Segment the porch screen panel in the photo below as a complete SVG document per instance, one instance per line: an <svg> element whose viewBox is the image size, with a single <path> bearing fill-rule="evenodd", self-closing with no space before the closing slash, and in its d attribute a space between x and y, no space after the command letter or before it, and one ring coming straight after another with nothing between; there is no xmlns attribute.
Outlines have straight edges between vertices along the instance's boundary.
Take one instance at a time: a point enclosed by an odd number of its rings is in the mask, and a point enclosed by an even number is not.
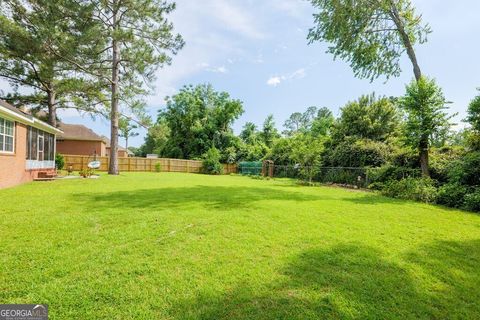
<svg viewBox="0 0 480 320"><path fill-rule="evenodd" d="M29 129L30 133L28 134L29 138L29 153L28 151L29 156L28 160L37 160L38 146L38 129L31 127L29 127Z"/></svg>

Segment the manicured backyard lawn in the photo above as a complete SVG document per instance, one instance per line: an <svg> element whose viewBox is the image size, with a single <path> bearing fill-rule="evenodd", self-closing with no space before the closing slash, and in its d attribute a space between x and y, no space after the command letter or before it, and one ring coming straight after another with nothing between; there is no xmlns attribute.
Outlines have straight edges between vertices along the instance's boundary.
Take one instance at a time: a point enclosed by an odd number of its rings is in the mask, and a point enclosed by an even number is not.
<svg viewBox="0 0 480 320"><path fill-rule="evenodd" d="M0 191L0 303L48 303L51 319L366 319L480 319L480 215L432 206L389 199L370 193L323 187L301 187L288 180L267 181L235 176L212 176L166 173L128 173L117 177L103 176L97 180L70 180L30 184Z"/></svg>

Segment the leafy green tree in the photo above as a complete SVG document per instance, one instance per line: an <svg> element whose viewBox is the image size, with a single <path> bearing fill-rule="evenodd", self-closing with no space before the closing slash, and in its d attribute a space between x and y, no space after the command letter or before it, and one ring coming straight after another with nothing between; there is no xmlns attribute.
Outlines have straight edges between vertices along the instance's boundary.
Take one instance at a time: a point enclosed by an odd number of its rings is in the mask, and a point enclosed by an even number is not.
<svg viewBox="0 0 480 320"><path fill-rule="evenodd" d="M400 127L400 115L395 105L388 98L382 97L377 99L374 94L361 96L357 101L347 103L341 110L341 114L334 127L333 137L335 141L342 141L347 137L353 137L359 139L368 139L376 141L384 141L398 135Z"/></svg>
<svg viewBox="0 0 480 320"><path fill-rule="evenodd" d="M122 116L119 120L119 136L125 139L125 148L127 149L129 148L128 144L129 138L138 136L139 134L140 133L133 131L137 129L138 129L138 125L132 123L130 119L123 117Z"/></svg>
<svg viewBox="0 0 480 320"><path fill-rule="evenodd" d="M323 139L313 137L307 134L299 134L292 138L292 158L296 164L300 165L300 173L303 178L311 183L313 178L319 171L320 167L322 163L322 154L324 150L324 143Z"/></svg>
<svg viewBox="0 0 480 320"><path fill-rule="evenodd" d="M290 116L284 123L284 127L287 129L283 132L287 135L292 135L299 132L305 126L303 114L299 112L295 112L290 115Z"/></svg>
<svg viewBox="0 0 480 320"><path fill-rule="evenodd" d="M472 129L480 133L480 94L478 94L470 103L468 107L466 121L470 123L472 127ZM480 93L480 88L478 90Z"/></svg>
<svg viewBox="0 0 480 320"><path fill-rule="evenodd" d="M220 162L221 156L220 152L217 148L213 147L212 146L202 157L202 168L204 173L217 175L223 173L223 166Z"/></svg>
<svg viewBox="0 0 480 320"><path fill-rule="evenodd" d="M322 108L318 109L318 108L314 106L309 106L306 111L302 113L298 112L292 113L289 118L285 121L284 126L286 129L284 132L285 135L290 136L302 132L304 133L310 131L312 126L316 119L325 115L327 108Z"/></svg>
<svg viewBox="0 0 480 320"><path fill-rule="evenodd" d="M246 143L249 144L253 144L257 143L258 138L258 134L257 127L254 123L250 122L246 122L241 131L239 137Z"/></svg>
<svg viewBox="0 0 480 320"><path fill-rule="evenodd" d="M92 11L92 7L77 1L69 0L7 0L2 2L2 9L0 13L0 76L9 81L14 90L14 94L9 94L3 98L15 104L20 104L33 107L35 111L46 109L49 123L55 127L57 120L57 108L73 108L88 112L101 112L103 99L98 83L92 80L88 81L77 73L73 73L74 66L59 58L59 55L75 60L84 55L83 48L87 46L95 47L92 42L100 42L94 24L88 21ZM56 52L50 50L54 45ZM21 88L29 89L21 92Z"/></svg>
<svg viewBox="0 0 480 320"><path fill-rule="evenodd" d="M411 62L416 80L421 78L421 72L414 49L414 44L426 42L427 36L431 31L428 25L422 23L421 15L417 14L410 0L311 0L312 5L319 10L314 16L315 25L310 30L308 36L309 42L324 41L331 44L327 51L333 55L349 62L354 72L355 76L372 80L382 75L387 77L399 75L401 71L400 64L400 59L405 50Z"/></svg>
<svg viewBox="0 0 480 320"><path fill-rule="evenodd" d="M236 138L231 127L233 123L243 112L242 102L238 100L230 98L228 93L215 91L211 85L204 84L195 86L185 86L175 95L166 99L167 107L159 112L159 121L164 121L171 133L165 146L163 154L167 156L188 159L200 158L208 150L213 146L217 148L221 154L229 147L237 143Z"/></svg>
<svg viewBox="0 0 480 320"><path fill-rule="evenodd" d="M275 123L273 115L268 115L263 124L262 131L260 132L260 136L263 141L267 147L271 147L275 139L279 138L281 136L280 135L276 127L275 128Z"/></svg>
<svg viewBox="0 0 480 320"><path fill-rule="evenodd" d="M424 176L429 176L429 150L432 142L436 135L446 131L451 127L450 120L454 115L448 115L445 111L447 102L440 87L438 87L434 80L422 77L417 81L412 81L406 88L406 93L399 101L400 105L406 113L405 135L406 143L419 152L421 169Z"/></svg>
<svg viewBox="0 0 480 320"><path fill-rule="evenodd" d="M149 154L165 155L166 153L165 149L167 144L170 137L170 129L164 119L160 119L153 126L149 127L147 134L144 140L144 144L139 148L138 154L142 156Z"/></svg>
<svg viewBox="0 0 480 320"><path fill-rule="evenodd" d="M333 126L335 121L335 119L331 111L327 107L323 107L317 110L317 114L311 125L310 133L314 136L318 137L319 136L326 136L330 135Z"/></svg>
<svg viewBox="0 0 480 320"><path fill-rule="evenodd" d="M294 142L292 137L282 137L275 140L272 146L266 155L265 158L273 161L275 165L290 165L295 164L295 160L293 158L293 148Z"/></svg>

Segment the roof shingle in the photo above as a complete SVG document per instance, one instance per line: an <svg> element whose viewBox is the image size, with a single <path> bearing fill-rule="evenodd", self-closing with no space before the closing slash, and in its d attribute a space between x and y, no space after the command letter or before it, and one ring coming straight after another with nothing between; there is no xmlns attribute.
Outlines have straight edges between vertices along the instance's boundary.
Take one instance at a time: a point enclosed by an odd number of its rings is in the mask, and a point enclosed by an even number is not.
<svg viewBox="0 0 480 320"><path fill-rule="evenodd" d="M104 138L98 135L92 130L88 128L83 125L75 124L70 124L60 123L59 128L64 133L58 135L58 139L63 140L78 140L99 141L103 141L105 142Z"/></svg>

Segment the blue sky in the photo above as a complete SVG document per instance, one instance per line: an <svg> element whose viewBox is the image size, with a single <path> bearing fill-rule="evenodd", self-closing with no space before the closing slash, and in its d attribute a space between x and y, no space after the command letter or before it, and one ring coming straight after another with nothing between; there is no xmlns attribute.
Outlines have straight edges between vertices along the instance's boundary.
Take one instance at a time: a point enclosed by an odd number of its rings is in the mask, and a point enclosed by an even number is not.
<svg viewBox="0 0 480 320"><path fill-rule="evenodd" d="M413 78L412 68L406 57L402 62L402 75L385 83L385 78L374 81L355 79L352 71L344 61L336 60L325 52L326 44L307 45L306 35L312 24L313 9L308 1L296 0L177 0L177 10L170 16L177 31L181 33L187 45L174 59L172 65L157 71L156 93L148 98L149 111L155 117L157 110L164 105L164 96L173 94L185 84L211 83L216 89L229 92L232 97L243 101L245 112L233 127L237 133L247 120L260 125L268 114L273 114L279 129L291 112L302 111L311 105L328 107L337 115L340 107L363 94L374 92L381 95L403 95L405 84ZM413 0L414 4L433 30L427 43L416 47L419 63L423 73L437 79L451 105L452 112L458 112L457 123L464 117L468 102L476 95L476 87L480 87L480 18L480 0L443 1L435 0ZM109 136L108 121L98 119L93 122L89 116L81 117L70 112L60 115L65 123L82 123L102 134ZM142 143L145 132L139 135L130 143L137 146Z"/></svg>

